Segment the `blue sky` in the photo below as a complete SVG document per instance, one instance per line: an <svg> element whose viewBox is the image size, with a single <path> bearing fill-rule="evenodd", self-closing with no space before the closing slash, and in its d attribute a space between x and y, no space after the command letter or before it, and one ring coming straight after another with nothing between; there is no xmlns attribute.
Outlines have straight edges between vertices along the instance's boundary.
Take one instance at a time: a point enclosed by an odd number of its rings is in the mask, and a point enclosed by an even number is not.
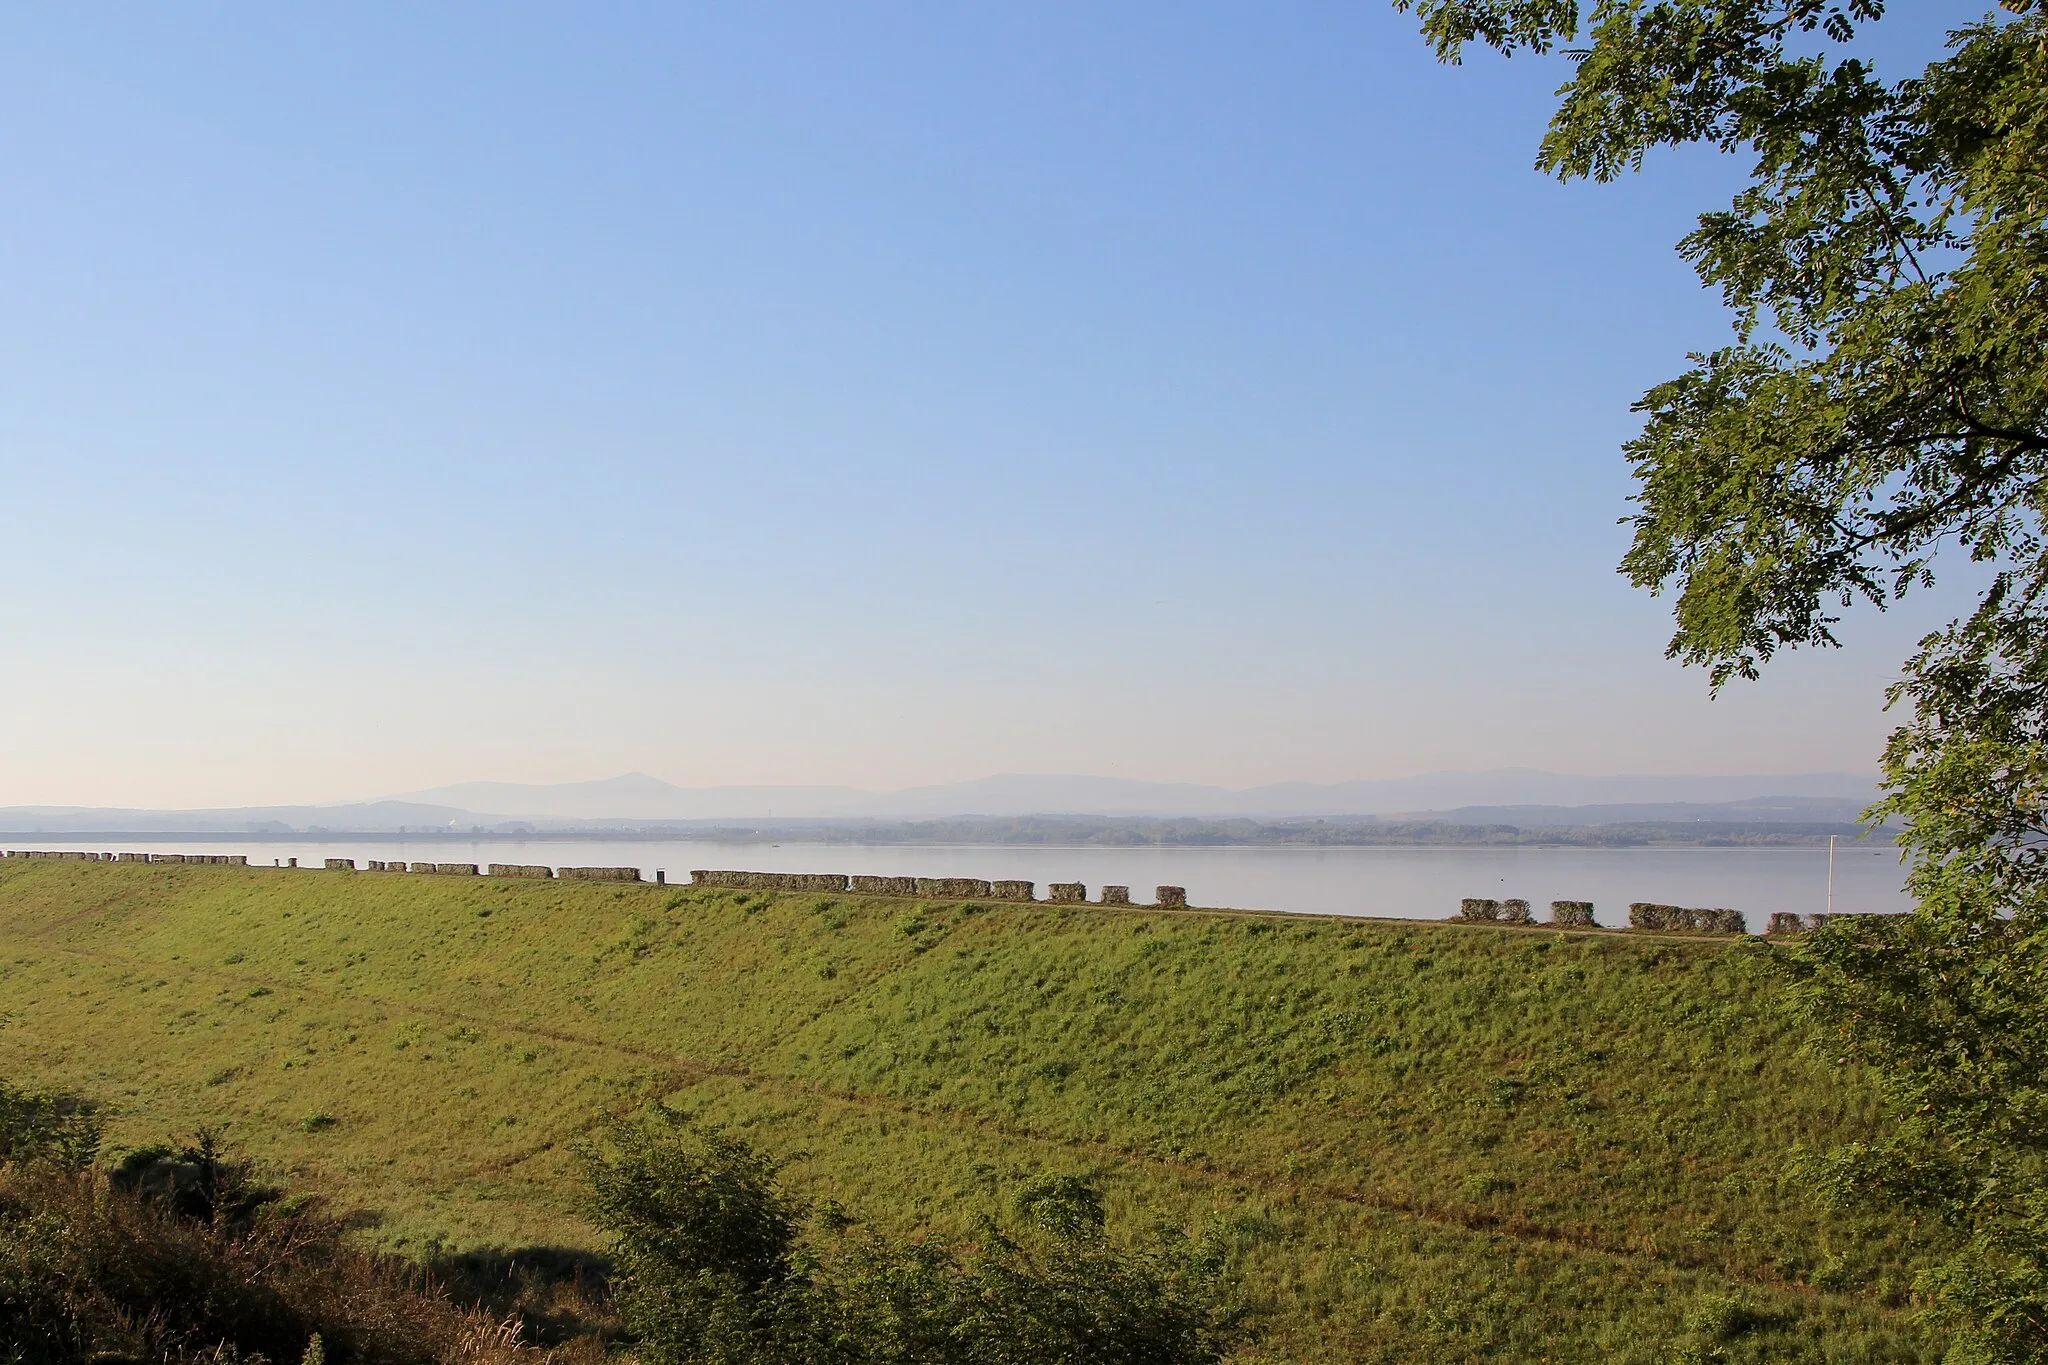
<svg viewBox="0 0 2048 1365"><path fill-rule="evenodd" d="M1529 169L1560 66L1524 60L1439 68L1402 16L1365 0L1305 4L158 7L0 7L0 469L7 519L0 541L0 802L196 804L359 797L471 778L565 781L639 768L682 783L817 781L884 787L1010 771L1076 771L1238 785L1520 764L1583 772L1873 770L1882 688L1912 639L1957 603L1953 591L1851 629L1845 653L1789 660L1764 682L1709 703L1702 678L1663 661L1664 607L1621 583L1629 402L1727 329L1670 245L1735 183L1735 166L1689 152L1617 186L1559 186ZM1891 41L1924 57L1936 15Z"/></svg>

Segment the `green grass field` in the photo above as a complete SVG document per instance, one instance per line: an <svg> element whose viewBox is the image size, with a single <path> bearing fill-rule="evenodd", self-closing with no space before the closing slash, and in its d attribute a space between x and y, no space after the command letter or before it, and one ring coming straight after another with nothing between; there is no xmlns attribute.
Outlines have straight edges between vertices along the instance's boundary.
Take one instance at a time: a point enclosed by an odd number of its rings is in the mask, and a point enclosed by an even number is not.
<svg viewBox="0 0 2048 1365"><path fill-rule="evenodd" d="M1904 1307L1916 1250L1901 1228L1822 1214L1787 1173L1790 1153L1864 1133L1875 1111L1869 1088L1803 1045L1753 947L1638 935L1035 905L990 905L387 874L0 860L0 1074L111 1103L115 1146L180 1137L208 1124L284 1177L359 1213L364 1236L415 1255L480 1247L589 1246L572 1149L601 1115L658 1096L787 1158L791 1181L889 1229L958 1234L1001 1207L1004 1186L1036 1171L1093 1172L1108 1191L1115 1225L1221 1226L1241 1249L1244 1285L1266 1325L1255 1355L1272 1360L1933 1360Z"/></svg>

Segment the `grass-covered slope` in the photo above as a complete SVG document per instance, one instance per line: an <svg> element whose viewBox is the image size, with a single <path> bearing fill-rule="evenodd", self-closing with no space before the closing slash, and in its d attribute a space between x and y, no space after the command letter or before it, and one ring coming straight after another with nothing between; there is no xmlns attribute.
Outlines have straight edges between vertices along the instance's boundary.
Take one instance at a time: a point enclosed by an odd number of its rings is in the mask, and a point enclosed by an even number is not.
<svg viewBox="0 0 2048 1365"><path fill-rule="evenodd" d="M0 1075L90 1093L117 1106L115 1141L144 1142L214 1123L251 1154L362 1213L370 1237L409 1248L587 1244L571 1147L598 1114L656 1094L792 1159L791 1176L882 1224L958 1231L999 1206L1006 1182L1043 1169L1097 1173L1120 1221L1224 1222L1243 1248L1246 1289L1269 1313L1263 1352L1278 1360L1664 1360L1686 1350L1738 1359L1931 1359L1900 1311L1910 1252L1890 1230L1823 1218L1786 1176L1789 1151L1854 1135L1869 1121L1869 1092L1805 1049L1776 1010L1772 982L1738 945L1622 935L1026 905L997 906L423 876L0 860Z"/></svg>

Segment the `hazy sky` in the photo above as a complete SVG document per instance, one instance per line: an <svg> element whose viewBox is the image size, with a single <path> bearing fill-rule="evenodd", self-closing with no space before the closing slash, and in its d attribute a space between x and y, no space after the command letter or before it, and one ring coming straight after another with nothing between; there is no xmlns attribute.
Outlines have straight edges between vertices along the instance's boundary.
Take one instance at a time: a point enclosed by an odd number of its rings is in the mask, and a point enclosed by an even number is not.
<svg viewBox="0 0 2048 1365"><path fill-rule="evenodd" d="M1020 770L1243 784L1522 764L1581 772L1874 770L1882 689L1907 647L1955 598L1851 624L1847 652L1788 660L1763 683L1709 702L1702 677L1662 660L1666 608L1621 582L1631 400L1727 329L1671 245L1733 182L1733 166L1685 154L1619 186L1559 186L1529 169L1560 66L1522 60L1442 68L1382 0L1283 4L177 5L0 7L0 803L211 804L368 796L475 777L550 782L641 769L683 784L818 781L884 787ZM1922 54L1938 14L1893 41Z"/></svg>

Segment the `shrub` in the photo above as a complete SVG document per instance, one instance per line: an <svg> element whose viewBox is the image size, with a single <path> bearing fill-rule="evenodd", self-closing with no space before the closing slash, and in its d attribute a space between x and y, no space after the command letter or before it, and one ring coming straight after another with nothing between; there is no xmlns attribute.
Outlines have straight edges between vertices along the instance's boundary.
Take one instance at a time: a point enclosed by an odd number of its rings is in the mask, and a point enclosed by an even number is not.
<svg viewBox="0 0 2048 1365"><path fill-rule="evenodd" d="M655 1108L638 1123L618 1123L610 1130L609 1150L587 1154L592 1216L615 1238L619 1277L615 1291L622 1316L643 1342L643 1354L649 1362L751 1361L784 1335L797 1300L793 1259L805 1206L784 1196L775 1185L776 1166L742 1141L713 1131L692 1142L683 1140L677 1121L665 1110Z"/></svg>
<svg viewBox="0 0 2048 1365"><path fill-rule="evenodd" d="M68 1170L81 1170L93 1161L101 1141L102 1123L96 1107L74 1096L21 1090L0 1079L0 1163L47 1162Z"/></svg>
<svg viewBox="0 0 2048 1365"><path fill-rule="evenodd" d="M0 1083L0 1138L7 1142L0 1168L0 1359L20 1365L81 1365L90 1360L297 1362L311 1358L367 1365L481 1365L535 1357L502 1328L422 1284L419 1272L350 1247L340 1225L311 1200L288 1201L256 1182L207 1135L181 1149L160 1145L131 1153L111 1172L77 1159L98 1140L88 1107L59 1097L29 1095Z"/></svg>
<svg viewBox="0 0 2048 1365"><path fill-rule="evenodd" d="M697 1133L668 1111L655 1109L636 1122L615 1124L606 1147L585 1152L596 1220L615 1237L621 1315L650 1365L761 1362L928 1363L932 1365L1032 1365L1051 1360L1085 1360L1106 1365L1193 1365L1220 1360L1238 1325L1220 1295L1221 1255L1214 1245L1169 1235L1135 1250L1113 1246L1104 1235L1102 1199L1087 1180L1068 1175L1027 1182L1011 1205L1034 1225L1013 1238L991 1228L966 1251L869 1235L830 1236L850 1223L844 1216L813 1220L810 1209L778 1188L776 1165L741 1140L714 1130ZM821 1247L806 1231L813 1223L829 1240Z"/></svg>

